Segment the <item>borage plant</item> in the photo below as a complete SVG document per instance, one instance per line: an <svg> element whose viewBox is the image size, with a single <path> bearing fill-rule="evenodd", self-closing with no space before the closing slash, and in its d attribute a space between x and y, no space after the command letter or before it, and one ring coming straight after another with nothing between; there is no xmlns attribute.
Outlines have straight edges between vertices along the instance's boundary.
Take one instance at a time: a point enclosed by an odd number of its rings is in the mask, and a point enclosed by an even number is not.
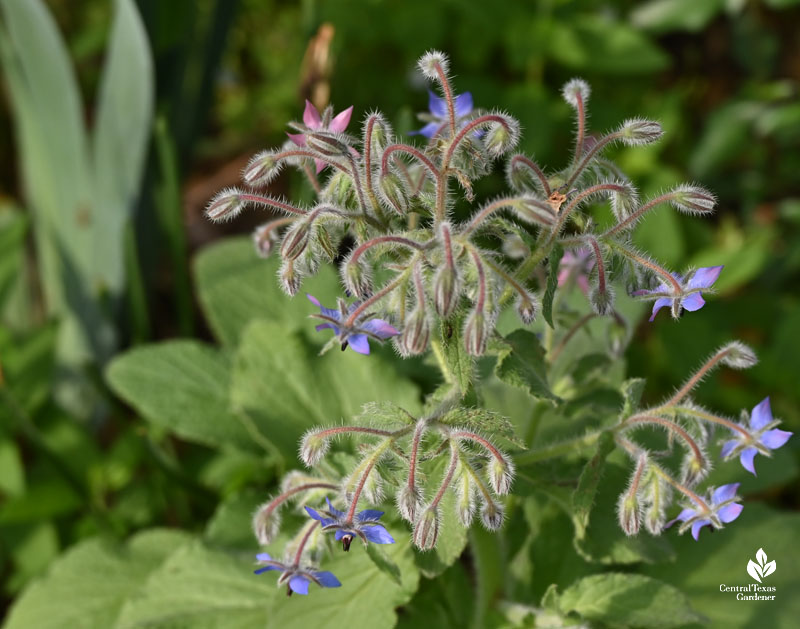
<svg viewBox="0 0 800 629"><path fill-rule="evenodd" d="M517 502L509 496L517 467L528 483L556 494L541 471L542 462L569 460L590 446L598 448L585 470L569 482L575 487L571 500L577 540L585 533L589 510L598 495L599 468L615 449L630 460L630 480L617 501L619 525L627 536L638 535L642 524L655 537L676 521L697 540L702 527L721 528L741 515L737 483L701 487L712 465L714 428L723 431L722 459L739 456L744 467L754 473L753 458L782 446L791 434L776 428L767 399L757 405L749 419L737 422L700 406L690 398L696 386L714 367L748 368L757 362L753 351L736 341L719 348L668 400L650 408L638 408L641 380L627 380L603 413L587 392L617 367L629 336L628 323L615 300L615 287L624 286L629 296L653 302L651 322L660 309L668 306L673 318L701 309L723 266L671 271L632 244L631 233L642 218L664 203L692 216L712 213L715 196L697 185L682 185L641 201L634 185L603 153L614 144L639 147L659 140L663 130L657 122L633 117L606 134L589 136L586 127L589 85L577 78L564 85L563 98L574 109L577 129L571 160L559 171L548 171L526 155L513 152L520 138L520 124L506 112L474 109L470 93L455 94L445 55L430 51L419 60L419 70L442 94L431 94L429 113L422 114L424 145L401 142L382 113L367 114L359 138L347 133L352 107L335 116L331 106L320 113L310 103L283 147L255 155L243 173L245 188L224 190L211 201L206 212L213 221L229 220L250 205L280 214L254 233L257 253L280 255L279 283L291 297L322 264L337 264L343 288L338 304L323 304L308 294L319 331L333 332L323 352L335 345L368 355L372 344L390 341L401 357L432 354L442 374L442 384L428 395L423 413L414 415L384 399L367 406L356 421L310 429L300 443L300 459L313 473L294 471L285 476L280 491L254 514L253 529L260 544L269 544L279 535L281 509L292 501L307 518L278 561L261 552L258 572L277 570L289 593L307 594L310 586L339 587L338 578L320 569L332 537L347 552L358 538L380 565L388 562L371 545L391 544L405 532L395 519L374 508L392 498L400 517L410 523L413 545L422 552L436 548L447 527L470 527L476 519L489 531L498 531ZM491 383L499 380L525 389L537 420L508 419L484 406ZM316 204L307 208L262 192L286 165L300 169L316 193ZM509 193L483 203L476 202L473 184L504 157ZM572 425L573 439L542 445L537 430L543 413ZM591 329L607 332L609 342L602 352L582 353L573 347ZM610 201L614 222L602 228L592 217L591 207ZM328 457L332 441L351 437L355 454ZM500 315L513 306L522 328ZM644 430L654 428L666 434L664 443Z"/></svg>

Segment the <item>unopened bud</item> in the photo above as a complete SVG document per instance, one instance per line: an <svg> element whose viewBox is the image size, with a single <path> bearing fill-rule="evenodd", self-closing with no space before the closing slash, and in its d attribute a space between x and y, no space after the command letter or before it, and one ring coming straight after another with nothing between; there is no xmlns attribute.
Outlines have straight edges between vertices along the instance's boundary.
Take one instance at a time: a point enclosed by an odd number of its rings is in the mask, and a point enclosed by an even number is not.
<svg viewBox="0 0 800 629"><path fill-rule="evenodd" d="M612 210L617 221L623 221L638 209L639 205L639 199L636 190L630 184L622 183L624 189L614 192L611 196L611 204Z"/></svg>
<svg viewBox="0 0 800 629"><path fill-rule="evenodd" d="M346 157L350 155L350 149L347 144L330 135L316 132L306 134L306 143L308 147L323 155L331 157Z"/></svg>
<svg viewBox="0 0 800 629"><path fill-rule="evenodd" d="M458 305L460 296L460 283L457 271L453 266L445 265L439 268L434 279L434 305L439 316L445 319L449 318L453 313Z"/></svg>
<svg viewBox="0 0 800 629"><path fill-rule="evenodd" d="M615 298L613 288L606 283L604 291L600 291L599 286L593 287L589 297L590 303L595 313L601 316L609 315L613 313Z"/></svg>
<svg viewBox="0 0 800 629"><path fill-rule="evenodd" d="M417 307L409 316L404 327L399 341L401 350L404 355L416 355L424 353L428 347L430 336L430 322L423 308Z"/></svg>
<svg viewBox="0 0 800 629"><path fill-rule="evenodd" d="M280 515L278 509L274 507L270 507L271 501L268 501L258 507L253 515L252 524L252 528L255 536L260 545L264 545L270 543L278 533L280 526Z"/></svg>
<svg viewBox="0 0 800 629"><path fill-rule="evenodd" d="M663 531L666 521L664 510L659 508L656 505L652 504L646 508L644 521L647 529L652 535L660 535Z"/></svg>
<svg viewBox="0 0 800 629"><path fill-rule="evenodd" d="M329 450L329 439L324 436L324 431L314 429L306 432L301 441L300 452L300 457L304 464L309 467L316 466Z"/></svg>
<svg viewBox="0 0 800 629"><path fill-rule="evenodd" d="M527 325L533 322L538 311L537 303L534 297L528 294L524 295L519 295L517 302L517 313L523 323Z"/></svg>
<svg viewBox="0 0 800 629"><path fill-rule="evenodd" d="M432 50L425 53L418 62L418 68L425 77L430 80L439 80L438 68L441 72L446 75L449 69L449 63L447 57L443 52Z"/></svg>
<svg viewBox="0 0 800 629"><path fill-rule="evenodd" d="M526 258L531 253L529 248L521 237L515 234L511 234L502 241L502 251L504 255L512 259L520 260Z"/></svg>
<svg viewBox="0 0 800 629"><path fill-rule="evenodd" d="M380 197L388 207L393 209L402 215L408 211L409 203L407 192L400 178L394 173L388 172L380 177Z"/></svg>
<svg viewBox="0 0 800 629"><path fill-rule="evenodd" d="M433 549L438 539L439 529L439 512L438 507L427 507L422 513L414 525L413 534L413 542L419 549L424 551Z"/></svg>
<svg viewBox="0 0 800 629"><path fill-rule="evenodd" d="M255 249L258 256L262 258L267 258L271 253L279 239L279 231L274 221L258 226L253 234L253 240Z"/></svg>
<svg viewBox="0 0 800 629"><path fill-rule="evenodd" d="M676 188L671 199L672 204L680 211L691 214L703 214L712 212L716 204L716 197L710 192L698 186L685 184Z"/></svg>
<svg viewBox="0 0 800 629"><path fill-rule="evenodd" d="M464 342L467 353L473 356L480 356L485 353L491 329L490 321L482 311L473 310L468 317L464 329Z"/></svg>
<svg viewBox="0 0 800 629"><path fill-rule="evenodd" d="M343 282L346 288L351 294L362 300L372 292L372 283L370 271L368 266L360 261L353 262L352 260L348 260L341 266L341 273Z"/></svg>
<svg viewBox="0 0 800 629"><path fill-rule="evenodd" d="M339 207L347 207L352 203L355 198L355 191L351 177L347 173L337 170L329 179L327 184L322 193L322 198L327 201Z"/></svg>
<svg viewBox="0 0 800 629"><path fill-rule="evenodd" d="M489 500L485 500L482 505L481 510L481 519L483 524L486 529L493 532L499 530L502 526L505 514L503 504Z"/></svg>
<svg viewBox="0 0 800 629"><path fill-rule="evenodd" d="M338 255L338 249L334 244L328 231L324 226L317 226L316 231L316 241L320 250L328 260L329 262L333 262Z"/></svg>
<svg viewBox="0 0 800 629"><path fill-rule="evenodd" d="M628 491L620 495L618 502L618 518L620 527L626 535L631 536L638 534L640 527L640 506L636 495Z"/></svg>
<svg viewBox="0 0 800 629"><path fill-rule="evenodd" d="M379 113L370 114L370 116L364 129L368 128L370 119L374 119L370 138L373 155L380 155L387 146L389 142L390 133L386 122L383 116Z"/></svg>
<svg viewBox="0 0 800 629"><path fill-rule="evenodd" d="M496 123L492 124L488 131L483 138L484 145L489 154L494 157L499 157L515 147L519 139L519 123L514 119L509 116L503 116L506 124Z"/></svg>
<svg viewBox="0 0 800 629"><path fill-rule="evenodd" d="M710 470L710 462L702 453L698 456L693 452L688 452L684 458L681 468L682 482L689 487L694 487L704 478L705 478Z"/></svg>
<svg viewBox="0 0 800 629"><path fill-rule="evenodd" d="M242 192L235 188L230 188L221 191L215 195L209 203L206 209L206 215L211 221L219 222L235 218L242 210L246 204L241 198Z"/></svg>
<svg viewBox="0 0 800 629"><path fill-rule="evenodd" d="M464 467L462 462L460 474L456 484L457 488L457 498L455 506L458 519L465 528L471 526L475 511L475 497L476 489L469 473Z"/></svg>
<svg viewBox="0 0 800 629"><path fill-rule="evenodd" d="M742 369L754 366L758 361L755 353L746 345L738 341L734 341L721 348L718 353L723 353L722 363L734 369Z"/></svg>
<svg viewBox="0 0 800 629"><path fill-rule="evenodd" d="M295 221L286 231L281 244L280 255L284 260L296 260L305 251L309 241L310 226L308 221L304 220Z"/></svg>
<svg viewBox="0 0 800 629"><path fill-rule="evenodd" d="M658 140L663 134L663 130L660 124L656 122L644 119L635 118L624 121L619 130L619 136L621 141L626 145L633 146L649 144Z"/></svg>
<svg viewBox="0 0 800 629"><path fill-rule="evenodd" d="M505 495L509 493L513 481L515 470L512 461L506 456L502 454L502 458L492 457L489 463L488 476L493 489L498 495Z"/></svg>
<svg viewBox="0 0 800 629"><path fill-rule="evenodd" d="M246 184L252 187L263 187L269 184L279 173L281 169L281 163L272 151L264 151L255 155L249 162L243 172L243 179Z"/></svg>
<svg viewBox="0 0 800 629"><path fill-rule="evenodd" d="M396 501L398 509L400 514L403 519L410 522L414 522L417 514L422 505L420 494L416 487L412 487L407 484L397 493Z"/></svg>
<svg viewBox="0 0 800 629"><path fill-rule="evenodd" d="M578 108L579 98L585 108L591 92L589 84L585 81L579 78L573 78L564 85L562 89L562 96L567 103L574 108Z"/></svg>
<svg viewBox="0 0 800 629"><path fill-rule="evenodd" d="M287 295L292 296L296 295L302 283L303 276L292 260L285 260L278 271L281 287Z"/></svg>

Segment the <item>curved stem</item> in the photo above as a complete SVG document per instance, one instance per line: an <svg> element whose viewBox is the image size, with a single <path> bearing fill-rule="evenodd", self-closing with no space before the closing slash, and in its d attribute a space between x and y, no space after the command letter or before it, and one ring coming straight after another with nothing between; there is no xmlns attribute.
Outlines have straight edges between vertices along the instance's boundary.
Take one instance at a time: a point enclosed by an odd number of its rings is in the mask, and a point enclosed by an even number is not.
<svg viewBox="0 0 800 629"><path fill-rule="evenodd" d="M436 62L435 67L440 83L442 87L448 109L448 114L451 137L455 135L456 131L456 121L455 108L452 90L449 80L440 64Z"/></svg>
<svg viewBox="0 0 800 629"><path fill-rule="evenodd" d="M691 407L680 407L676 406L670 407L664 406L654 410L653 412L673 411L695 417L724 426L733 431L740 433L748 439L754 438L746 429L737 423L723 417L711 414L702 410Z"/></svg>
<svg viewBox="0 0 800 629"><path fill-rule="evenodd" d="M281 160L290 157L304 157L325 162L327 164L347 174L350 174L346 167L339 163L322 154L313 152L308 150L298 149L291 149L293 150L284 151L274 156L276 160Z"/></svg>
<svg viewBox="0 0 800 629"><path fill-rule="evenodd" d="M451 456L450 463L441 485L430 504L430 508L435 508L442 499L453 478L458 462L457 446L451 442Z"/></svg>
<svg viewBox="0 0 800 629"><path fill-rule="evenodd" d="M293 214L305 216L308 212L288 203L264 196L252 193L238 193L236 196L248 202L264 205Z"/></svg>
<svg viewBox="0 0 800 629"><path fill-rule="evenodd" d="M539 180L545 196L549 197L552 193L549 183L543 172L535 162L523 155L519 154L512 157L510 166L513 170L517 163L520 162L529 168Z"/></svg>
<svg viewBox="0 0 800 629"><path fill-rule="evenodd" d="M308 528L302 539L300 543L297 551L294 558L294 565L298 567L305 547L312 534L320 523L320 522L315 520Z"/></svg>
<svg viewBox="0 0 800 629"><path fill-rule="evenodd" d="M705 458L700 448L688 432L676 423L664 418L652 415L635 415L624 420L615 430L620 430L638 424L653 424L661 426L677 434L686 444L692 451L696 459L703 462Z"/></svg>
<svg viewBox="0 0 800 629"><path fill-rule="evenodd" d="M352 522L354 517L356 508L367 479L380 458L383 454L394 442L394 438L387 438L384 442L376 448L364 471L354 492L349 509L348 509L345 521Z"/></svg>
<svg viewBox="0 0 800 629"><path fill-rule="evenodd" d="M373 238L359 245L352 253L348 264L357 263L361 255L374 246L391 242L403 245L409 248L419 251L423 251L426 246L406 237L399 236L385 235Z"/></svg>
<svg viewBox="0 0 800 629"><path fill-rule="evenodd" d="M654 207L662 203L669 201L675 197L675 193L671 192L659 196L647 202L626 218L600 236L602 238L610 237L632 225L647 212Z"/></svg>
<svg viewBox="0 0 800 629"><path fill-rule="evenodd" d="M475 249L471 248L470 253L478 275L478 295L475 304L475 308L477 312L482 313L484 312L486 297L486 281L485 270L483 266L481 258Z"/></svg>
<svg viewBox="0 0 800 629"><path fill-rule="evenodd" d="M391 155L396 152L402 152L413 156L425 166L431 174L435 181L440 181L440 174L437 168L426 155L418 149L412 146L404 144L394 144L389 146L384 150L382 158L381 167L382 174L386 172L388 168L388 160Z"/></svg>
<svg viewBox="0 0 800 629"><path fill-rule="evenodd" d="M571 187L595 155L609 144L620 138L620 132L615 132L607 135L602 138L587 152L570 177L564 186L568 191Z"/></svg>
<svg viewBox="0 0 800 629"><path fill-rule="evenodd" d="M488 440L475 433L463 430L450 432L450 437L458 439L467 439L475 442L479 444L489 452L493 456L501 462L505 464L505 458L501 452Z"/></svg>
<svg viewBox="0 0 800 629"><path fill-rule="evenodd" d="M576 104L576 115L578 127L576 135L576 145L573 159L573 163L577 163L583 152L585 133L585 112L583 99L579 90L575 92Z"/></svg>
<svg viewBox="0 0 800 629"><path fill-rule="evenodd" d="M598 275L598 289L600 293L606 293L606 281L604 263L598 241L594 237L588 236L584 240L589 243L594 253Z"/></svg>
<svg viewBox="0 0 800 629"><path fill-rule="evenodd" d="M686 382L663 406L673 406L682 399L687 396L696 385L713 369L730 353L731 349L725 349L718 352L714 355L693 374Z"/></svg>
<svg viewBox="0 0 800 629"><path fill-rule="evenodd" d="M387 284L380 290L361 303L350 315L344 324L347 327L352 326L359 315L365 311L369 307L387 295L400 285L405 279L405 277L408 272L408 267L404 272L397 275L394 280Z"/></svg>
<svg viewBox="0 0 800 629"><path fill-rule="evenodd" d="M593 311L585 315L574 324L564 335L556 346L551 352L548 360L553 364L568 343L581 328L594 318L598 316Z"/></svg>
<svg viewBox="0 0 800 629"><path fill-rule="evenodd" d="M652 271L664 279L672 286L676 294L681 294L682 288L680 284L672 274L660 266L639 255L632 250L621 244L615 240L607 240L606 243L626 257L640 265Z"/></svg>
<svg viewBox="0 0 800 629"><path fill-rule="evenodd" d="M468 236L490 215L495 212L504 208L514 208L523 203L522 198L504 198L496 200L490 203L476 213L467 225L459 234L464 237Z"/></svg>

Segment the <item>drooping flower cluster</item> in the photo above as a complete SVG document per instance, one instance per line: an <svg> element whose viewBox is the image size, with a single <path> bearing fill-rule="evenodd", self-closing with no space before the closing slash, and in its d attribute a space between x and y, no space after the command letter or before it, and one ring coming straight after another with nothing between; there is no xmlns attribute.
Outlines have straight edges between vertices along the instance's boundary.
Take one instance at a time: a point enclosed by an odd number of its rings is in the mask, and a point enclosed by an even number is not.
<svg viewBox="0 0 800 629"><path fill-rule="evenodd" d="M441 363L448 361L443 348L456 342L469 357L489 353L499 314L513 303L521 323L527 327L543 310L550 327L555 293L579 286L593 310L578 320L548 354L553 362L578 329L595 317L605 317L624 331L625 321L615 309L614 279L631 287L630 296L654 301L651 322L660 308L668 305L674 317L699 310L723 268L717 265L681 274L664 267L631 245L631 232L642 217L664 203L692 216L709 214L714 210L715 196L697 185L680 185L642 202L632 183L603 154L611 145L639 146L658 141L663 131L657 122L632 117L605 134L588 136L586 127L589 86L578 78L565 84L562 94L575 113L577 131L571 160L561 170L547 171L523 153L513 153L520 137L520 124L506 112L476 109L470 92L455 95L445 55L433 50L419 60L419 70L440 92L430 93L429 111L419 117L426 125L410 134L425 137L424 145L405 143L378 111L365 116L359 138L346 133L353 107L335 115L332 106L320 113L310 102L283 147L256 154L243 173L245 188L223 190L208 204L207 215L213 220L228 220L249 206L269 209L278 215L255 231L257 253L280 255L279 285L293 297L322 264L338 261L345 299L330 309L309 294L307 298L319 309L317 331L332 330L330 343L369 355L371 342L391 341L402 356L425 354L432 347ZM309 519L284 563L259 554L260 571L279 570L290 592L307 593L309 584L336 588L338 579L314 567L318 551L331 536L349 551L352 542L393 544L392 519L379 523L385 512L358 508L365 501L377 506L392 492L401 518L411 523L413 544L422 551L435 548L444 521L445 497L452 496L452 508L461 526L470 527L477 511L485 528L496 531L505 519L502 497L510 492L515 470L513 460L497 444L513 441L513 429L490 412L463 406L466 393L446 371L446 383L430 400L419 418L391 405L371 405L354 424L314 429L304 436L300 450L302 461L319 475L289 474L277 496L257 509L252 525L259 542L267 545L279 531L281 506L298 499ZM613 430L616 443L636 461L631 482L619 501L620 525L627 534L636 534L643 519L650 533L661 534L675 491L688 501L678 519L696 535L704 525L720 527L740 514L733 484L709 491L706 499L693 490L710 469L707 425L719 424L733 432L721 456L737 456L751 472L753 456L781 446L791 434L777 429L767 407L758 406L749 425L738 424L698 407L686 397L706 372L719 363L742 369L756 362L750 349L735 343L721 349L666 404L624 416ZM299 169L317 194L310 208L271 196L265 190L286 165ZM321 465L333 439L346 435L356 438L360 447L350 473L340 475ZM485 175L505 156L508 194L477 204L472 183ZM644 425L667 430L668 453L650 452L636 442L632 433ZM611 202L614 224L601 230L589 214L593 204ZM678 442L687 452L679 475L672 474L662 460ZM471 209L467 216L454 210L458 191Z"/></svg>

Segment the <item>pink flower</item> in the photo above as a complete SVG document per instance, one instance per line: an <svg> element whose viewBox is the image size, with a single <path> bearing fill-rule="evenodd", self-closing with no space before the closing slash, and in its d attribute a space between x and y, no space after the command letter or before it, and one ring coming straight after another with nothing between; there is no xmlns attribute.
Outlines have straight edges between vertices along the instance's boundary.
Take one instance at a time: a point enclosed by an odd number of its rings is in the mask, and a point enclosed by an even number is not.
<svg viewBox="0 0 800 629"><path fill-rule="evenodd" d="M306 100L305 108L303 116L303 124L311 131L318 131L334 133L335 134L344 132L349 124L353 109L353 105L347 108L334 117L331 118L333 111L331 107L326 108L322 115L310 101ZM306 139L304 134L287 134L290 140L298 146L306 146ZM321 172L327 164L323 160L315 160L317 175Z"/></svg>

